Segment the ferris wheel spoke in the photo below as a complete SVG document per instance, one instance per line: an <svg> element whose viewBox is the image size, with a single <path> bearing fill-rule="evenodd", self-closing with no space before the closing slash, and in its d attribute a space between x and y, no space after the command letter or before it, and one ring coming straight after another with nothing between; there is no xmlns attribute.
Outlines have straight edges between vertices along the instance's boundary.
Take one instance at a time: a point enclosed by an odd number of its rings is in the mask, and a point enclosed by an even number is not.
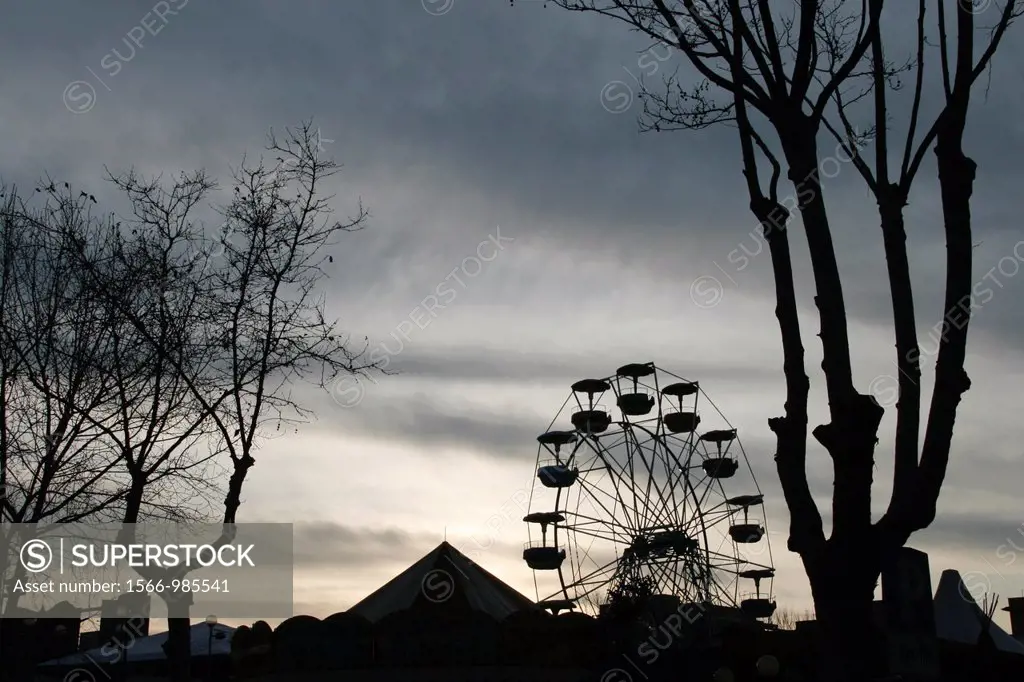
<svg viewBox="0 0 1024 682"><path fill-rule="evenodd" d="M579 561L579 567L577 573L577 585L581 579L582 581L582 574L584 562L587 561L594 563L590 555L593 545L597 538L591 538L590 544L585 552L576 555L582 557ZM579 541L577 538L577 552L579 549Z"/></svg>
<svg viewBox="0 0 1024 682"><path fill-rule="evenodd" d="M603 476L608 475L608 469L604 466L600 464L591 467L583 468L579 468L578 471L580 475L585 475L593 473L597 473Z"/></svg>
<svg viewBox="0 0 1024 682"><path fill-rule="evenodd" d="M737 598L737 590L734 584L731 589L722 585L716 581L712 581L712 592L717 595L717 602L735 607Z"/></svg>
<svg viewBox="0 0 1024 682"><path fill-rule="evenodd" d="M630 505L624 500L616 482L616 473L623 474L625 470L623 466L616 472L602 450L588 440L588 444L594 449L595 463L600 461L600 466L604 471L614 492L610 493L599 486L588 487L585 476L578 479L584 489L591 493L591 497L597 501L596 496L590 490L598 490L611 498L613 504L619 506L625 515L626 512L633 512L633 518L626 518L627 524L633 528L638 527L638 519L637 510ZM602 504L601 506L605 513L614 516L612 512Z"/></svg>
<svg viewBox="0 0 1024 682"><path fill-rule="evenodd" d="M617 562L612 562L589 574L575 584L582 587L594 587L599 588L609 584L609 577L615 577L612 575L617 569ZM592 590L587 590L584 594L588 593Z"/></svg>
<svg viewBox="0 0 1024 682"><path fill-rule="evenodd" d="M722 523L722 522L731 520L734 515L731 511L724 511L720 510L716 512L705 512L704 517L706 526L716 526Z"/></svg>
<svg viewBox="0 0 1024 682"><path fill-rule="evenodd" d="M586 550L581 550L580 546L582 541L587 536L579 535L574 538L576 549L575 557L577 557L575 575L575 580L574 585L578 585L584 578L583 572L586 565L596 563L591 556L591 551L596 540L592 536Z"/></svg>
<svg viewBox="0 0 1024 682"><path fill-rule="evenodd" d="M637 451L646 469L647 487L644 502L648 515L645 519L644 527L669 525L673 523L674 497L667 492L671 489L671 477L666 475L664 488L658 481L660 471L656 465L659 447L661 443L655 433L648 431L645 427L641 427L648 438L645 442L652 443L650 463L645 455L644 451L634 433L634 439L637 444ZM652 497L651 492L652 487L656 492L658 504L652 505L651 501Z"/></svg>
<svg viewBox="0 0 1024 682"><path fill-rule="evenodd" d="M705 473L702 465L693 467L700 471L704 475L695 483L694 488L701 488L703 492L700 497L699 504L700 508L705 510L705 515L707 512L706 505L707 499L711 491L717 486L721 490L721 480L710 477Z"/></svg>
<svg viewBox="0 0 1024 682"><path fill-rule="evenodd" d="M606 531L607 537L615 542L619 542L629 544L632 538L632 530L612 521L606 521L594 519L580 522L576 522L566 519L564 523L559 524L558 528L563 528L570 532L572 531L594 533L602 530Z"/></svg>
<svg viewBox="0 0 1024 682"><path fill-rule="evenodd" d="M581 503L584 498L584 487L581 485L576 485L576 506L577 510L580 509ZM608 474L608 472L602 468L593 483L594 486L599 489L605 478ZM586 479L586 473L580 471L581 475ZM566 508L566 514L570 513ZM578 516L582 515L576 514Z"/></svg>
<svg viewBox="0 0 1024 682"><path fill-rule="evenodd" d="M610 531L606 532L596 529L583 528L579 526L572 526L570 527L565 527L567 530L572 531L571 535L578 535L601 540L617 544L627 545L629 542L624 542L621 535Z"/></svg>
<svg viewBox="0 0 1024 682"><path fill-rule="evenodd" d="M671 588L671 593L684 598L688 598L695 592L701 590L701 586L694 580L690 566L690 562L684 558L679 558L681 559L659 567L665 577L662 582Z"/></svg>
<svg viewBox="0 0 1024 682"><path fill-rule="evenodd" d="M598 567L578 579L577 584L584 585L592 584L600 581L606 578L609 573L617 570L620 564L618 557L604 564L598 564L595 561L590 564Z"/></svg>
<svg viewBox="0 0 1024 682"><path fill-rule="evenodd" d="M744 564L740 563L739 564L719 565L712 566L714 570L721 574L729 575L731 579L738 579L742 570L747 570Z"/></svg>
<svg viewBox="0 0 1024 682"><path fill-rule="evenodd" d="M680 578L679 564L682 562L678 561L666 562L662 564L655 564L652 566L653 572L656 572L661 577L660 584L671 587L673 593L685 588L687 582L684 577L681 581Z"/></svg>
<svg viewBox="0 0 1024 682"><path fill-rule="evenodd" d="M759 569L774 570L774 568L770 565L760 563L747 560L743 560L741 565L743 566L744 570L751 569ZM771 578L767 579L771 581Z"/></svg>
<svg viewBox="0 0 1024 682"><path fill-rule="evenodd" d="M631 507L636 510L637 524L638 529L667 524L671 519L669 513L670 506L664 503L664 496L657 484L658 472L652 457L649 461L644 452L644 444L633 433L629 457L632 500ZM646 478L646 484L645 488L638 487L637 480L642 483ZM658 492L657 496L651 495L651 486Z"/></svg>
<svg viewBox="0 0 1024 682"><path fill-rule="evenodd" d="M667 496L657 481L656 463L656 455L655 448L652 448L650 463L642 450L638 445L637 451L640 458L647 470L647 483L644 500L647 515L645 519L645 526L658 525L664 525L672 520L666 515L670 508L665 504ZM652 493L652 488L657 492L657 500L662 504L658 505L651 505ZM657 445L657 440L652 437L650 441ZM660 513L656 507L660 506Z"/></svg>
<svg viewBox="0 0 1024 682"><path fill-rule="evenodd" d="M705 509L708 505L708 498L711 496L712 492L720 493L723 499L725 498L725 493L722 488L722 481L716 478L709 477L708 483L703 488L703 493L700 497L700 508Z"/></svg>
<svg viewBox="0 0 1024 682"><path fill-rule="evenodd" d="M582 473L592 473L595 471L603 471L599 450L595 449L588 439L580 442L568 462Z"/></svg>
<svg viewBox="0 0 1024 682"><path fill-rule="evenodd" d="M586 598L602 589L607 587L612 580L617 569L618 559L589 574L578 583L579 589L577 593L577 599L581 599Z"/></svg>
<svg viewBox="0 0 1024 682"><path fill-rule="evenodd" d="M668 442L662 439L661 444L665 465L667 481L667 487L670 492L670 511L673 521L677 525L682 525L684 519L688 518L688 505L689 499L684 489L678 499L676 494L678 487L677 471L682 467L678 458L673 452Z"/></svg>
<svg viewBox="0 0 1024 682"><path fill-rule="evenodd" d="M736 510L728 504L727 500L723 498L722 501L710 507L705 512L709 514L717 513L730 516L734 514Z"/></svg>
<svg viewBox="0 0 1024 682"><path fill-rule="evenodd" d="M566 512L566 522L562 523L561 527L601 526L620 529L624 532L631 532L630 528L619 523L613 519L603 519L592 517L577 513ZM582 521L575 521L570 524L569 519L582 519Z"/></svg>
<svg viewBox="0 0 1024 682"><path fill-rule="evenodd" d="M709 552L709 564L714 567L721 568L728 566L738 567L747 563L734 555L715 552Z"/></svg>
<svg viewBox="0 0 1024 682"><path fill-rule="evenodd" d="M702 602L708 600L710 594L713 590L713 580L710 580L706 572L695 566L687 566L687 584L692 587L692 591L686 594L694 601Z"/></svg>
<svg viewBox="0 0 1024 682"><path fill-rule="evenodd" d="M635 469L635 457L636 449L633 435L627 427L623 427L623 444L625 455L623 461L619 462L613 457L608 456L607 451L600 452L600 458L610 471L616 466L621 475L618 480L622 485L612 481L615 492L615 496L622 506L630 509L634 514L633 523L636 530L644 527L640 506L636 503L640 500L636 490L637 473Z"/></svg>
<svg viewBox="0 0 1024 682"><path fill-rule="evenodd" d="M614 513L605 503L601 501L596 493L600 492L611 500L613 506L619 507L623 514L624 522L624 526L632 531L637 530L636 517L637 519L636 511L622 499L620 495L611 493L601 488L589 484L581 478L576 481L581 485L581 490L587 493L590 499L600 506L601 510L611 518L615 517Z"/></svg>
<svg viewBox="0 0 1024 682"><path fill-rule="evenodd" d="M638 439L637 452L647 471L647 483L645 493L645 509L647 513L646 525L664 525L671 522L669 496L665 493L669 483L666 479L666 488L662 487L658 480L661 473L659 466L658 449L659 443L656 435L645 427L641 427L648 438L644 441L651 444L649 461ZM652 504L652 487L656 494L657 504Z"/></svg>
<svg viewBox="0 0 1024 682"><path fill-rule="evenodd" d="M661 503L660 507L665 518L659 520L660 522L678 525L685 510L680 510L676 492L678 487L673 479L675 469L678 468L679 458L674 454L662 435L656 432L652 434L652 456L659 464L658 470L663 475L651 479L663 479L654 481ZM686 495L682 495L682 501L686 501Z"/></svg>
<svg viewBox="0 0 1024 682"><path fill-rule="evenodd" d="M575 534L601 540L611 544L616 547L622 546L623 547L628 546L630 535L621 531L617 531L604 525L597 524L589 527L575 526L566 527L572 532L569 534Z"/></svg>
<svg viewBox="0 0 1024 682"><path fill-rule="evenodd" d="M636 527L638 531L648 524L645 506L645 501L638 492L636 486L637 482L650 477L643 475L639 475L636 469L637 463L636 461L638 454L643 461L642 453L637 447L632 433L630 433L625 446L626 451L625 462L623 462L623 474L622 481L627 489L626 493L630 502L629 506L635 510ZM630 471L625 471L627 464Z"/></svg>
<svg viewBox="0 0 1024 682"><path fill-rule="evenodd" d="M588 499L598 505L600 509L594 511L600 511L610 516L614 516L612 511L605 503L609 503L614 507L622 502L616 494L605 489L599 485L582 479L576 479L579 484L581 493L585 493ZM630 518L626 518L624 525L632 529L635 525ZM632 511L631 506L627 510Z"/></svg>
<svg viewBox="0 0 1024 682"><path fill-rule="evenodd" d="M654 456L663 469L666 482L663 497L663 509L671 524L678 525L680 520L685 517L685 497L683 498L684 504L682 510L676 497L673 479L675 464L675 460L662 434L656 432L654 451Z"/></svg>
<svg viewBox="0 0 1024 682"><path fill-rule="evenodd" d="M720 539L717 548L708 547L709 555L726 556L739 560L737 556L737 545L730 535L723 535ZM730 550L727 554L723 552L723 548L726 548Z"/></svg>
<svg viewBox="0 0 1024 682"><path fill-rule="evenodd" d="M628 485L637 515L637 529L644 528L647 524L646 515L641 512L641 506L636 486L638 479L642 482L644 478L651 480L649 476L638 476L636 470L636 459L638 455L643 463L643 453L636 442L636 436L632 429L624 426L626 458L624 465L628 464L629 470L628 475L623 479Z"/></svg>
<svg viewBox="0 0 1024 682"><path fill-rule="evenodd" d="M675 474L674 487L680 487L684 488L689 487L695 490L697 486L691 479L689 473L692 468L688 465L678 467L678 468ZM700 504L700 499L698 498L693 501L698 509Z"/></svg>
<svg viewBox="0 0 1024 682"><path fill-rule="evenodd" d="M583 555L580 546L581 536L572 531L572 527L559 526L555 523L555 527L561 529L565 538L565 545L568 550L568 555L572 557L578 557ZM569 585L563 588L566 593L566 598L569 598L568 593L568 589L580 580L580 562L573 560L568 562L571 581ZM579 498L576 505L579 507Z"/></svg>

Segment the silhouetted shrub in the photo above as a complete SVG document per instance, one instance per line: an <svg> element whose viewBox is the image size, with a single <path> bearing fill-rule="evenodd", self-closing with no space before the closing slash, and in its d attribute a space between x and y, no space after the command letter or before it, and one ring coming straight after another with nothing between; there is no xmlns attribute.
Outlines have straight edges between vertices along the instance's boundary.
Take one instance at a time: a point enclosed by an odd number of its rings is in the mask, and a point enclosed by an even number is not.
<svg viewBox="0 0 1024 682"><path fill-rule="evenodd" d="M292 617L281 623L273 633L273 656L275 669L282 672L314 670L321 666L321 658L317 650L317 641L321 622L315 617L301 615Z"/></svg>
<svg viewBox="0 0 1024 682"><path fill-rule="evenodd" d="M320 623L319 641L326 655L323 664L326 669L342 669L366 667L373 664L374 636L372 623L364 617L354 613L340 612L327 617Z"/></svg>
<svg viewBox="0 0 1024 682"><path fill-rule="evenodd" d="M487 615L476 612L460 613L454 612L441 616L412 609L389 615L376 624L375 632L378 660L381 664L391 666L417 666L432 667L437 666L492 665L498 661L498 628L496 622Z"/></svg>

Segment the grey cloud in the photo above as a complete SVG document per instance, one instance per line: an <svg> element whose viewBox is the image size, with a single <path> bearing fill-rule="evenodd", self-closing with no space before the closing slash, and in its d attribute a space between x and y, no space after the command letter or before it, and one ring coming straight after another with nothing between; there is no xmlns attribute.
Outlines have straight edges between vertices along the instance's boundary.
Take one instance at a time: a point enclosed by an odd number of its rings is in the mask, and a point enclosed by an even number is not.
<svg viewBox="0 0 1024 682"><path fill-rule="evenodd" d="M387 410L351 410L345 413L345 420L332 423L331 427L346 433L374 436L383 440L405 441L417 448L435 446L460 448L481 456L520 462L524 473L535 464L537 449L536 438L548 424L518 416L478 410L456 410L440 401L433 401L424 393L409 397L387 397ZM743 444L759 487L765 494L769 520L776 530L785 529L788 518L771 456L775 449L774 439L754 435L744 437ZM829 490L832 479L830 466L825 467L827 457L813 458L809 470L809 481L813 490ZM728 494L749 494L757 491L748 488L750 483L725 485ZM827 509L827 500L819 502L823 512ZM438 453L431 451L429 456L434 461Z"/></svg>
<svg viewBox="0 0 1024 682"><path fill-rule="evenodd" d="M403 441L425 448L436 447L463 448L479 452L487 456L521 458L536 447L536 438L546 425L482 410L453 410L440 404L425 393L417 393L409 397L388 397L378 402L382 409L360 409L347 411L336 422L343 430L382 439Z"/></svg>
<svg viewBox="0 0 1024 682"><path fill-rule="evenodd" d="M1024 552L1024 520L1019 514L985 515L974 513L946 513L942 514L934 526L915 535L912 544L928 546L936 548L951 548L986 557L995 564L1013 564L1008 558ZM1024 554L1017 565L1017 570L1024 570Z"/></svg>
<svg viewBox="0 0 1024 682"><path fill-rule="evenodd" d="M357 528L337 522L322 521L318 522L300 522L294 524L294 553L296 568L301 570L331 568L346 570L370 567L413 557L413 560L437 544L436 540L431 544L431 537L391 528Z"/></svg>
<svg viewBox="0 0 1024 682"><path fill-rule="evenodd" d="M452 193L467 189L529 208L530 215L560 228L534 227L535 234L576 251L614 248L625 267L657 267L682 285L700 275L734 276L745 290L771 292L768 256L762 256L745 272L737 274L726 260L754 227L745 206L731 131L636 136L632 115L611 116L599 106L600 86L609 79L627 78L649 41L630 35L616 22L527 5L512 8L484 3L459 3L443 16L432 17L414 2L396 14L393 8L374 5L298 10L266 6L242 13L226 5L188 4L158 35L150 37L103 92L96 113L140 105L143 84L152 78L161 83L156 102L167 107L189 95L210 98L238 96L238 116L218 117L189 114L164 126L165 144L192 149L208 147L202 139L235 141L232 160L268 125L322 112L328 129L335 120L337 155L360 175L378 168L435 168L430 177L444 176ZM1005 151L1021 137L1000 115L1013 93L997 86L976 111L971 146L982 165L978 191L977 234L1000 230L987 239L994 264L1012 244L1004 226L1016 222L1012 203L1001 201L1016 171ZM141 3L108 5L90 13L71 7L62 25L28 11L17 11L7 24L22 36L41 23L63 38L60 68L68 78L100 69L99 63L152 6ZM849 167L829 183L842 259L852 268L863 260L882 276L880 238L871 204L864 205L862 182ZM375 225L375 235L351 245L360 254L349 262L350 286L401 273L381 266L398 255L428 249L412 214L383 208L388 223ZM847 278L851 312L882 322L890 317L884 277ZM936 203L928 165L911 207L911 239L919 253L943 238L932 216L918 208ZM1023 320L1008 296L995 299L978 326L1013 343ZM707 271L682 272L656 253L683 249L704 257ZM84 173L116 159L97 157L98 150L80 146L73 162ZM1009 81L1019 41L1009 40L997 62L997 77ZM245 83L261 83L265 92L288 86L290 96L255 103ZM941 317L941 303L926 295L920 308L924 327ZM44 142L38 150L56 172L67 171L66 158ZM272 32L288 50L266 51L252 36ZM915 272L933 273L936 265L916 258ZM137 160L112 147L106 153L125 163ZM366 197L371 208L388 204L388 195ZM60 81L53 81L52 109L59 110ZM651 78L655 80L680 63L675 56ZM811 288L807 268L801 264L801 290ZM54 55L40 52L37 63L54 64ZM470 226L446 225L443 232L466 231ZM13 49L31 47L14 35ZM70 115L57 110L54 122Z"/></svg>
<svg viewBox="0 0 1024 682"><path fill-rule="evenodd" d="M608 354L595 352L561 355L532 351L504 352L480 348L467 348L460 349L451 348L432 350L411 348L397 357L391 367L409 378L440 380L447 382L510 382L553 385L564 384L566 396L570 391L571 384L579 379L612 376L620 365L625 364L621 356L617 360ZM717 382L740 379L754 383L779 379L779 372L775 368L758 366L752 367L735 364L702 363L700 367L701 377L693 377L709 385Z"/></svg>

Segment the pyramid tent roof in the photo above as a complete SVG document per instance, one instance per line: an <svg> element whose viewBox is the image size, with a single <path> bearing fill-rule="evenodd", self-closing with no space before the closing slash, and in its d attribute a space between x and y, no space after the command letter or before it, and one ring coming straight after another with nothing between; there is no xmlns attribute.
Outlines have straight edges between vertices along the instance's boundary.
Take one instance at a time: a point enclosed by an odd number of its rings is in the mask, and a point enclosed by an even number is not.
<svg viewBox="0 0 1024 682"><path fill-rule="evenodd" d="M470 610L484 613L499 621L514 612L540 609L530 600L478 565L445 541L407 569L349 609L375 623L387 615L410 608L429 600L424 594L435 586L440 591L450 590L452 596L458 596ZM450 580L450 586L443 585Z"/></svg>
<svg viewBox="0 0 1024 682"><path fill-rule="evenodd" d="M988 618L975 601L965 586L957 570L943 570L934 598L936 632L939 639L973 645L978 642L981 632L981 623ZM1014 638L993 622L989 631L996 648L1002 651L1024 655L1024 644Z"/></svg>

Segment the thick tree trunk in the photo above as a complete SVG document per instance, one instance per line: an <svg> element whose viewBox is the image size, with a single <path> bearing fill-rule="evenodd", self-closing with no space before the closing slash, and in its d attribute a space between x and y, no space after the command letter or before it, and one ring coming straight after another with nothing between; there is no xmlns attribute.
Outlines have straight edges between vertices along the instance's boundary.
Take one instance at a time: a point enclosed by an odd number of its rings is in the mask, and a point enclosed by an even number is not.
<svg viewBox="0 0 1024 682"><path fill-rule="evenodd" d="M179 682L189 679L189 671L191 660L190 634L191 622L189 611L191 599L183 601L167 602L169 611L168 626L169 633L168 644L169 675L172 682ZM255 463L253 458L246 456L233 459L234 469L230 478L225 504L224 524L234 524L236 513L241 503L241 492L247 472Z"/></svg>
<svg viewBox="0 0 1024 682"><path fill-rule="evenodd" d="M925 528L934 520L948 462L957 411L963 395L972 385L964 368L969 322L973 305L971 200L977 165L962 151L962 137L966 122L967 98L963 95L956 106L949 106L940 123L935 151L937 158L947 249L945 295L945 306L935 372L935 384L933 388L919 464L915 459L911 477L896 478L892 503L878 525L885 547L901 547L915 531Z"/></svg>
<svg viewBox="0 0 1024 682"><path fill-rule="evenodd" d="M786 229L791 214L782 205L759 196L751 202L751 208L760 223L771 254L776 292L776 314L781 330L783 353L783 367L786 384L785 415L769 419L769 428L776 434L777 444L775 460L791 520L788 549L799 554L812 553L824 545L821 516L809 489L806 473L806 448L808 421L807 413L809 384L804 365L804 353L795 293L791 256Z"/></svg>
<svg viewBox="0 0 1024 682"><path fill-rule="evenodd" d="M832 535L822 548L809 548L800 552L812 586L825 660L830 661L829 682L864 682L876 672L878 645L872 614L874 589L880 571L871 517L871 494L875 448L883 409L873 397L859 393L854 387L844 298L817 163L818 158L813 129L802 125L794 113L792 128L783 134L783 143L808 241L816 287L815 300L819 313L824 370L831 422L817 427L811 432L832 457L834 472Z"/></svg>
<svg viewBox="0 0 1024 682"><path fill-rule="evenodd" d="M816 287L816 301L821 325L820 335L823 352L822 368L824 372L832 422L815 428L813 434L834 459L835 491L833 499L833 535L841 538L846 547L871 526L871 489L874 448L883 411L874 398L857 392L853 384L845 303L822 189L818 172L814 130L792 132L784 137L784 145L808 241Z"/></svg>
<svg viewBox="0 0 1024 682"><path fill-rule="evenodd" d="M168 622L168 654L170 679L174 682L181 682L189 679L191 659L190 635L191 621L189 610L191 599L178 602L168 602L169 615ZM234 470L230 479L225 504L224 524L235 523L236 512L241 503L241 491L247 471L256 463L251 457L245 456L233 460Z"/></svg>
<svg viewBox="0 0 1024 682"><path fill-rule="evenodd" d="M191 638L190 634L191 622L189 615L189 608L191 604L191 595L182 593L174 598L167 599L168 615L168 638L164 646L168 662L168 678L174 682L186 682L191 679Z"/></svg>
<svg viewBox="0 0 1024 682"><path fill-rule="evenodd" d="M972 86L976 77L974 63L974 12L968 3L958 3L956 13L957 32L956 65L952 86L948 91L946 107L938 120L935 152L937 157L947 250L944 313L940 346L936 362L935 379L923 443L912 508L901 515L897 539L931 524L936 514L938 498L946 471L957 410L963 394L971 385L964 367L969 320L973 305L972 258L973 247L970 204L977 165L963 153L963 143ZM1013 6L1012 2L1005 8L1001 24L1009 24ZM941 43L945 49L945 34Z"/></svg>
<svg viewBox="0 0 1024 682"><path fill-rule="evenodd" d="M961 141L966 114L963 120L949 125L950 131L940 130L936 147L947 245L947 262L945 308L939 354L936 361L935 381L921 456L920 474L913 529L927 527L935 517L938 498L946 471L957 410L963 395L970 387L970 381L964 368L969 321L973 305L972 288L972 233L970 203L977 165L962 152Z"/></svg>
<svg viewBox="0 0 1024 682"><path fill-rule="evenodd" d="M123 522L126 524L136 524L139 520L144 492L147 482L145 478L133 476L133 482L127 493L125 501L125 510L123 516Z"/></svg>
<svg viewBox="0 0 1024 682"><path fill-rule="evenodd" d="M168 639L164 646L167 655L169 679L175 682L185 682L190 679L191 648L189 607L191 603L191 596L181 600L177 594L168 591L161 595L168 607ZM138 523L146 480L141 477L135 480L127 495L124 519L126 524ZM155 580L163 577L154 575Z"/></svg>
<svg viewBox="0 0 1024 682"><path fill-rule="evenodd" d="M873 613L874 591L879 573L870 556L863 555L858 548L840 547L831 541L822 561L809 575L823 650L821 659L826 663L827 682L863 682L875 679L883 669L882 648Z"/></svg>
<svg viewBox="0 0 1024 682"><path fill-rule="evenodd" d="M229 481L228 491L225 500L225 506L224 523L235 523L237 511L241 504L241 493L248 470L255 464L255 460L246 454L239 457L232 457L233 471Z"/></svg>
<svg viewBox="0 0 1024 682"><path fill-rule="evenodd" d="M903 209L906 204L906 198L897 187L891 186L880 189L879 207L892 304L897 355L898 389L897 416L894 455L894 479L890 508L897 509L912 505L913 487L918 463L921 397L920 351L917 336L915 311L907 250Z"/></svg>

